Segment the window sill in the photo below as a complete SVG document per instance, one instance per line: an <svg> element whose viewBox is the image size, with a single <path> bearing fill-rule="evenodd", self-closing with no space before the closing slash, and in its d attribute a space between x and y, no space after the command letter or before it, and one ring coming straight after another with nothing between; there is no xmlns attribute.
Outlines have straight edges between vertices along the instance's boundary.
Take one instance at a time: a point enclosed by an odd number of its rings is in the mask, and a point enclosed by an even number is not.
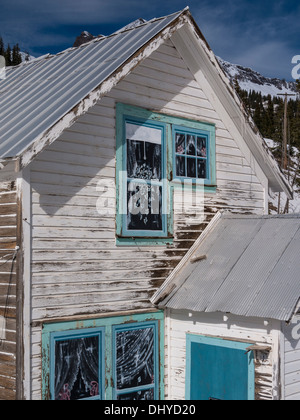
<svg viewBox="0 0 300 420"><path fill-rule="evenodd" d="M173 237L169 238L153 238L123 237L117 237L116 240L116 245L119 246L151 246L158 245L160 246L173 245L173 241L174 241Z"/></svg>
<svg viewBox="0 0 300 420"><path fill-rule="evenodd" d="M197 180L182 178L183 179L178 178L174 179L170 182L171 187L175 188L176 189L181 189L194 190L192 189L199 190L204 190L205 193L216 193L216 191L217 185L213 184L208 184L204 183L200 180L201 181Z"/></svg>

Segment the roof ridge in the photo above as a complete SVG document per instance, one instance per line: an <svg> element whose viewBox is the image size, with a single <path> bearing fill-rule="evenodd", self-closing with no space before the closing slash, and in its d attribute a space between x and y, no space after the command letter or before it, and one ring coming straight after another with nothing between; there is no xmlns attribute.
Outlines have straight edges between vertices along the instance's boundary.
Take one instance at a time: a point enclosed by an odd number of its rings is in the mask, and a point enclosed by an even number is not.
<svg viewBox="0 0 300 420"><path fill-rule="evenodd" d="M183 10L161 17L152 19L135 27L129 28L122 30L122 29L111 34L107 35L99 35L83 44L77 47L69 47L55 54L47 53L41 56L29 61L25 61L16 66L7 67L7 69L12 69L27 65L33 64L38 62L44 60L58 56L79 49L84 48L93 43L96 43L109 38L123 34L130 31L135 30L141 27L158 22L159 21L170 17L174 15L174 16L179 15L185 12L189 11L189 6L186 6Z"/></svg>

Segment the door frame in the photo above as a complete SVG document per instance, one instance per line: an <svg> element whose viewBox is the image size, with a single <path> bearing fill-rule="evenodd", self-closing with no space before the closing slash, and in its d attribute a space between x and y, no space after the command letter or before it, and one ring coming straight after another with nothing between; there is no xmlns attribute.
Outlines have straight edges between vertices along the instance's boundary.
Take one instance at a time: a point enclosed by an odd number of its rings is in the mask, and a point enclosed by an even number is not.
<svg viewBox="0 0 300 420"><path fill-rule="evenodd" d="M186 369L185 390L185 394L186 400L190 400L191 392L191 347L192 343L198 343L217 346L225 348L235 349L240 350L245 350L245 354L247 351L248 365L248 400L255 400L255 368L254 359L251 351L246 350L252 343L248 343L214 337L210 337L201 335L186 333Z"/></svg>

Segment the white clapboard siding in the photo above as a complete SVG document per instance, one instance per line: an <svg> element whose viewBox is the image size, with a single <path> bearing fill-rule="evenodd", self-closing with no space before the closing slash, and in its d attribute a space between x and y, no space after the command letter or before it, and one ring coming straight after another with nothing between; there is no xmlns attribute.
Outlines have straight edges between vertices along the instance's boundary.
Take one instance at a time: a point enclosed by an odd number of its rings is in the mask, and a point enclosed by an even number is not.
<svg viewBox="0 0 300 420"><path fill-rule="evenodd" d="M139 273L138 278L145 282L145 289L150 297L152 290L148 284L152 277L164 279L205 227L216 211L226 209L244 213L250 212L263 213L265 208L264 189L243 153L222 122L222 116L218 115L170 41L140 65L89 112L79 120L33 162L31 170L31 177L33 190L32 199L33 253L32 257L33 293L40 287L39 280L42 273L49 277L56 272L61 273L60 284L64 284L64 276L71 272L86 273L88 278L90 272L105 273L105 279L109 281L109 273L115 273L117 268L123 272L124 282L130 278L130 273ZM214 123L217 128L217 178L218 188L216 194L206 194L203 209L199 211L192 195L181 206L182 194L181 190L174 187L174 241L172 257L165 247L159 247L154 258L139 258L140 249L132 250L115 246L115 134L115 102L123 102L170 114ZM107 214L98 215L96 204L102 193L99 184L106 179L110 188L106 194ZM57 317L65 316L64 309L69 297L68 292L58 294L56 304ZM43 309L47 304L47 299L34 299L34 309ZM74 252L74 244L89 243L89 257L80 244L78 253ZM120 302L128 302L127 289L120 289ZM111 259L100 254L109 246ZM102 303L101 293L98 294L100 308ZM90 304L88 294L85 303ZM126 295L122 301L123 290Z"/></svg>
<svg viewBox="0 0 300 420"><path fill-rule="evenodd" d="M292 323L288 325L285 325L283 329L284 333L284 354L283 358L284 362L284 396L285 400L300 400L300 316L294 318Z"/></svg>
<svg viewBox="0 0 300 420"><path fill-rule="evenodd" d="M232 137L211 103L169 40L140 65L85 115L66 131L31 164L32 210L32 321L39 325L37 321L89 316L126 311L147 310L152 307L149 299L166 278L218 210L224 208L243 213L265 213L264 186L258 178L244 152ZM182 207L182 192L174 187L174 244L147 248L116 246L115 229L116 196L115 185L115 156L116 146L115 107L117 101L167 114L216 124L217 193L206 193L203 210L199 212L192 195ZM32 399L41 399L40 327L35 325L32 350L33 380ZM106 182L109 188L105 196L107 200L107 214L99 215L96 207L97 201L101 196Z"/></svg>
<svg viewBox="0 0 300 420"><path fill-rule="evenodd" d="M170 399L180 400L185 399L186 356L186 334L188 333L219 337L223 337L235 341L245 341L249 340L257 344L273 346L273 339L266 329L262 320L249 318L245 319L231 315L229 315L229 322L223 322L223 315L219 313L204 314L197 313L193 313L191 319L187 311L175 310L169 310L167 316L166 325L167 325L165 333L169 351L166 363L166 375L169 379L169 384L167 388L167 398ZM272 383L273 367L270 355L270 360L264 361L263 364L257 363L255 367L256 381L256 399L272 399Z"/></svg>
<svg viewBox="0 0 300 420"><path fill-rule="evenodd" d="M0 184L0 318L1 316L0 328L0 400L14 400L16 396L16 347L17 343L16 328L16 308L17 304L16 273L17 261L12 262L13 256L17 242L17 193L16 182L4 182Z"/></svg>

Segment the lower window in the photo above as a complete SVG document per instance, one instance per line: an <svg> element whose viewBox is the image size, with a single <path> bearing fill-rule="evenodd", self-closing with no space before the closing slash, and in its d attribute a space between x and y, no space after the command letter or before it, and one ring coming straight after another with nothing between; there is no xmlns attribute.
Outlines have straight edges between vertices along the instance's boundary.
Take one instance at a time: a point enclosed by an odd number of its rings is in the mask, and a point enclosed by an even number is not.
<svg viewBox="0 0 300 420"><path fill-rule="evenodd" d="M126 326L118 326L114 328L114 336L115 352L114 356L115 364L114 368L115 380L115 398L119 400L152 400L157 399L158 367L157 356L157 344L156 329L154 324L142 324L129 328Z"/></svg>
<svg viewBox="0 0 300 420"><path fill-rule="evenodd" d="M163 343L159 343L158 336L163 337L163 313L159 312L155 314L133 315L129 317L117 317L95 320L81 321L79 330L76 322L52 324L44 326L43 335L43 398L54 400L98 400L102 399L129 400L157 400L163 398L163 354L159 354L159 348L163 349Z"/></svg>
<svg viewBox="0 0 300 420"><path fill-rule="evenodd" d="M98 329L93 331L71 332L62 333L52 335L51 351L52 361L51 365L52 393L52 399L57 400L75 400L102 399L103 395L104 374L103 367L103 331Z"/></svg>

